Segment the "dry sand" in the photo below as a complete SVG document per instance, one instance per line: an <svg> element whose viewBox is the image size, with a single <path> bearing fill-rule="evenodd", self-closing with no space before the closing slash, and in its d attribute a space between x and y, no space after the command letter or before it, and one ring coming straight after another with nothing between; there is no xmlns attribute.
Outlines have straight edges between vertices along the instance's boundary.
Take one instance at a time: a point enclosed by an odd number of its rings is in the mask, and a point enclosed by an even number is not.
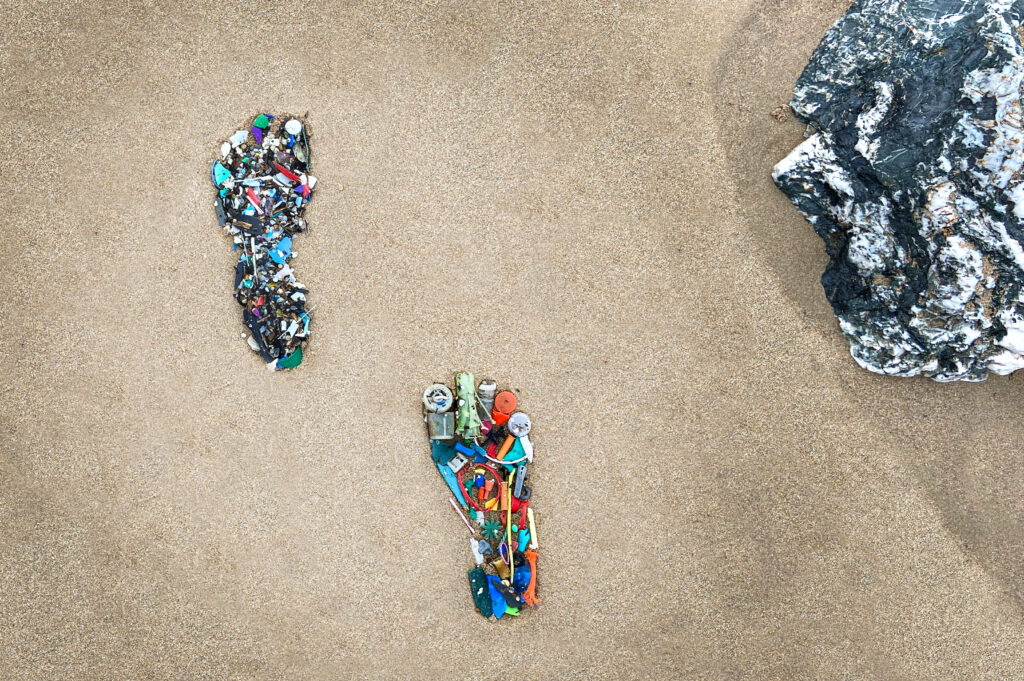
<svg viewBox="0 0 1024 681"><path fill-rule="evenodd" d="M771 166L802 138L801 125L772 118L825 29L846 9L835 0L740 2L720 4L395 3L384 9L344 4L7 3L0 54L5 89L0 127L7 201L0 329L0 679L850 679L1020 678L1024 672L1021 548L1024 544L1024 449L1020 445L1020 378L957 386L874 376L854 365L817 281L825 259L818 238L768 179ZM540 608L515 621L487 622L472 611L465 575L471 561L464 531L429 460L417 400L422 387L462 367L514 385L535 422L538 462L532 472L542 540ZM258 111L310 111L318 189L295 265L316 304L313 340L300 370L270 375L242 341L239 311L230 294L233 256L213 217L208 165L220 140Z"/></svg>

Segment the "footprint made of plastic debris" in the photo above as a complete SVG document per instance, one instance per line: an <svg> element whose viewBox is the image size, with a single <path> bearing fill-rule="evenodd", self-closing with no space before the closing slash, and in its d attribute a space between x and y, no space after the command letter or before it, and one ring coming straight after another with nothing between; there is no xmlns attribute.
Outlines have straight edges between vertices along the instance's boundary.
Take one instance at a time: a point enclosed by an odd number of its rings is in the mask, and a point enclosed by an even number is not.
<svg viewBox="0 0 1024 681"><path fill-rule="evenodd" d="M484 380L477 384L472 373L464 372L455 375L455 390L443 384L435 384L425 389L422 400L433 462L452 495L448 500L470 533L469 546L475 565L467 573L474 606L482 615L499 619L505 615L519 615L524 607L533 607L540 601L536 598L538 539L529 486L525 484L528 465L532 466L534 448L529 436L532 425L530 418L518 409L515 393L499 389L493 381Z"/></svg>
<svg viewBox="0 0 1024 681"><path fill-rule="evenodd" d="M239 253L234 280L234 296L243 308L243 320L251 333L247 340L252 350L259 353L270 369L290 369L300 365L309 335L310 314L305 307L308 290L297 279L290 265L293 237L307 228L303 214L317 182L310 173L309 124L301 117L259 114L248 129L239 129L221 145L219 158L212 163L211 178L218 192L215 208L219 224L233 237L233 249Z"/></svg>

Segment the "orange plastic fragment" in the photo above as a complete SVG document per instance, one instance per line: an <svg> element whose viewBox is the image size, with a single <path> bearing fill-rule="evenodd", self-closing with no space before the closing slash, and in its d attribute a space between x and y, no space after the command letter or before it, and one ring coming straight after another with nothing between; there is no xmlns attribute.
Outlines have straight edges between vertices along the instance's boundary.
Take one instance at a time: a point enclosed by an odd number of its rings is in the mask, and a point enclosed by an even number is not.
<svg viewBox="0 0 1024 681"><path fill-rule="evenodd" d="M531 571L529 584L522 596L523 603L531 607L536 606L540 601L536 596L537 566L538 552L532 549L525 550L525 556L529 563Z"/></svg>
<svg viewBox="0 0 1024 681"><path fill-rule="evenodd" d="M502 444L497 454L496 458L500 460L504 460L504 458L508 453L514 444L515 440L515 437L511 435L508 435Z"/></svg>

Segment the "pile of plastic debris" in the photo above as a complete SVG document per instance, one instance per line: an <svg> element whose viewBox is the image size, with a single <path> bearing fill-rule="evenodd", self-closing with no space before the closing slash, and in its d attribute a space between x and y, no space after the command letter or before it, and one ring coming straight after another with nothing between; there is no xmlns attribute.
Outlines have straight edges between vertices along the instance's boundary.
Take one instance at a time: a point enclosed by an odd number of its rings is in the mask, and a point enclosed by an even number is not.
<svg viewBox="0 0 1024 681"><path fill-rule="evenodd" d="M476 609L484 616L518 615L523 607L536 605L538 540L533 510L530 506L531 490L525 483L527 467L533 460L533 446L529 436L532 420L524 413L517 410L517 396L509 390L499 390L493 381L483 380L477 385L471 372L456 374L454 390L442 384L433 384L423 393L423 405L433 461L453 495L449 501L469 530L471 550L477 566L467 572Z"/></svg>
<svg viewBox="0 0 1024 681"><path fill-rule="evenodd" d="M240 252L235 272L234 295L243 308L243 321L251 332L248 342L251 348L260 354L270 369L290 369L299 365L303 359L302 349L309 337L310 314L305 308L307 289L297 280L288 260L293 258L292 237L307 228L302 214L316 184L316 178L308 173L310 165L309 131L307 123L300 118L259 114L248 130L238 130L221 146L220 157L212 165L211 178L218 191L215 207L219 223L233 238L233 249Z"/></svg>

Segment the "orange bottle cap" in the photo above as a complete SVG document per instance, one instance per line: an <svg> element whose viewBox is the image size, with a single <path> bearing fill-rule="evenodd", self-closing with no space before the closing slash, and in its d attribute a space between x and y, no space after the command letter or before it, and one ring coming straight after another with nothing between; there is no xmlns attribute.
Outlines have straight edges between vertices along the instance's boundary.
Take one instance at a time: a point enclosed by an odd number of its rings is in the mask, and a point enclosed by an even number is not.
<svg viewBox="0 0 1024 681"><path fill-rule="evenodd" d="M494 410L507 414L511 414L516 408L517 402L515 394L509 391L501 391L495 396L494 405Z"/></svg>

